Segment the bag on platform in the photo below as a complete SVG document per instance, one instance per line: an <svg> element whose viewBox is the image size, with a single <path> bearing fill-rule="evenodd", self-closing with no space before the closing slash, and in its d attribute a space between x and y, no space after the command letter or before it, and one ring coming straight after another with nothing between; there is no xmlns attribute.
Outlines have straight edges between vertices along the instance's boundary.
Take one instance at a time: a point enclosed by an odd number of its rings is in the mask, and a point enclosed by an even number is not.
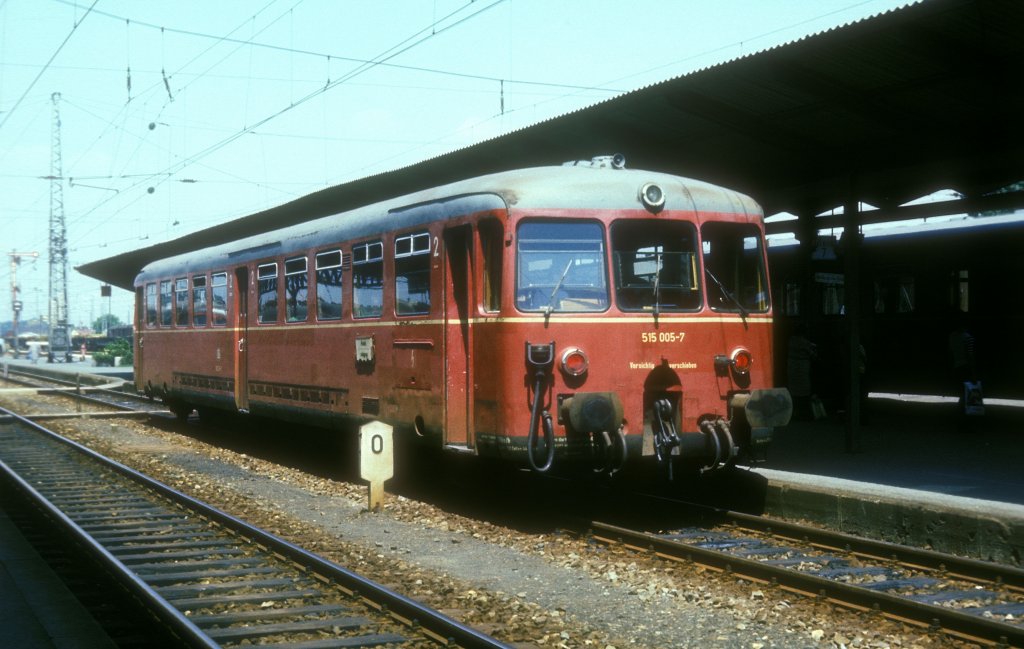
<svg viewBox="0 0 1024 649"><path fill-rule="evenodd" d="M968 416L983 416L985 412L983 397L982 386L980 381L966 381L963 385L963 400L964 414Z"/></svg>

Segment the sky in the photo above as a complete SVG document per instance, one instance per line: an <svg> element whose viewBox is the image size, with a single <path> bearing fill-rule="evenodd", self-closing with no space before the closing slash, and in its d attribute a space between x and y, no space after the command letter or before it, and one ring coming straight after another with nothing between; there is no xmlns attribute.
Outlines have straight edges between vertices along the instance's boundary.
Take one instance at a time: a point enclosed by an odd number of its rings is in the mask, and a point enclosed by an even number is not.
<svg viewBox="0 0 1024 649"><path fill-rule="evenodd" d="M75 266L175 238L288 201L323 188L402 167L671 78L798 39L907 4L900 0L347 0L0 0L0 301L0 322L11 320L11 252L40 254L23 258L16 271L25 321L48 313L50 216L62 204L68 247L69 322L86 326L107 312L130 322L133 295L115 287L112 298L101 298L99 282L76 273Z"/></svg>

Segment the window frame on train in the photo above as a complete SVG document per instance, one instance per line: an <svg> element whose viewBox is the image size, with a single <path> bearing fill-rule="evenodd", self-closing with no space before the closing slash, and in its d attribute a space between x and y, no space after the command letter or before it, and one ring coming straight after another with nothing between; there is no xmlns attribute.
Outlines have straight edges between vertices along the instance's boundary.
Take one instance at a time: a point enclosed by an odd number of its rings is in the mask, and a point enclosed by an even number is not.
<svg viewBox="0 0 1024 649"><path fill-rule="evenodd" d="M207 277L204 273L191 276L192 296L192 326L195 328L202 328L206 326L208 321L208 306L209 302L207 282Z"/></svg>
<svg viewBox="0 0 1024 649"><path fill-rule="evenodd" d="M610 224L610 235L616 304L619 310L626 312L698 312L704 307L698 272L698 257L699 243L697 226L688 220L619 219Z"/></svg>
<svg viewBox="0 0 1024 649"><path fill-rule="evenodd" d="M385 282L384 273L383 240L377 239L352 245L352 268L351 272L352 296L352 304L351 309L353 319L369 319L380 318L383 313L384 291ZM372 281L367 284L360 284L365 278ZM377 296L376 300L366 300L366 297Z"/></svg>
<svg viewBox="0 0 1024 649"><path fill-rule="evenodd" d="M145 296L146 328L157 328L159 320L159 308L157 286L157 282L146 283Z"/></svg>
<svg viewBox="0 0 1024 649"><path fill-rule="evenodd" d="M280 321L280 304L278 275L278 262L257 264L257 323L262 325L275 324Z"/></svg>
<svg viewBox="0 0 1024 649"><path fill-rule="evenodd" d="M179 277L174 280L174 297L175 309L174 326L181 328L190 326L190 295L188 277Z"/></svg>
<svg viewBox="0 0 1024 649"><path fill-rule="evenodd" d="M396 236L394 240L394 295L396 316L407 316L428 315L431 310L431 265L430 260L431 244L431 234L425 231ZM414 286L420 290L413 291Z"/></svg>
<svg viewBox="0 0 1024 649"><path fill-rule="evenodd" d="M285 259L284 264L285 320L288 323L308 322L309 312L309 267L307 255L303 255Z"/></svg>
<svg viewBox="0 0 1024 649"><path fill-rule="evenodd" d="M160 313L159 320L159 326L162 328L170 328L173 324L173 285L172 280L168 279L159 281L159 309Z"/></svg>
<svg viewBox="0 0 1024 649"><path fill-rule="evenodd" d="M339 320L343 317L344 299L344 255L341 249L333 249L319 252L315 255L316 317L317 321L334 321ZM337 306L337 313L327 313L327 304ZM336 301L325 299L325 297L330 298L336 297Z"/></svg>
<svg viewBox="0 0 1024 649"><path fill-rule="evenodd" d="M226 327L228 323L227 311L228 307L228 274L225 270L211 273L210 289L210 304L211 316L210 320L213 327ZM219 297L224 307L218 312L217 307Z"/></svg>
<svg viewBox="0 0 1024 649"><path fill-rule="evenodd" d="M516 240L515 305L518 311L529 313L606 313L611 306L610 285L608 278L606 230L600 221L589 219L551 218L537 216L522 219L517 225ZM578 234L556 237L538 235L545 229L555 234L555 228L591 229L600 236L583 240ZM589 269L597 284L579 284L580 275L570 271L584 269L583 260L598 267ZM598 301L593 308L587 308L579 296L574 297L572 290L590 289L593 294L582 299ZM540 255L547 251L551 259L537 259L524 263L524 252L527 256ZM524 237L524 233L536 228L540 231L537 235ZM578 305L582 308L565 308L566 304ZM564 249L551 248L555 245L568 246ZM596 249L587 249L586 245L597 245ZM563 270L560 265L568 259Z"/></svg>
<svg viewBox="0 0 1024 649"><path fill-rule="evenodd" d="M482 311L486 313L499 313L501 309L501 299L502 277L504 250L504 226L501 221L496 218L486 218L479 221L477 228L477 236L480 248L482 287L481 285L480 306Z"/></svg>
<svg viewBox="0 0 1024 649"><path fill-rule="evenodd" d="M701 261L707 305L713 311L723 313L768 313L771 305L763 232L753 223L718 221L707 221L700 225L701 249ZM740 242L739 250L726 248L721 258L716 255L721 246L717 243L723 241ZM755 262L753 267L728 269L729 262ZM755 276L755 286L747 286L744 282ZM729 234L728 239L718 235L717 231ZM720 260L727 255L726 264L722 264ZM746 245L752 241L753 247Z"/></svg>

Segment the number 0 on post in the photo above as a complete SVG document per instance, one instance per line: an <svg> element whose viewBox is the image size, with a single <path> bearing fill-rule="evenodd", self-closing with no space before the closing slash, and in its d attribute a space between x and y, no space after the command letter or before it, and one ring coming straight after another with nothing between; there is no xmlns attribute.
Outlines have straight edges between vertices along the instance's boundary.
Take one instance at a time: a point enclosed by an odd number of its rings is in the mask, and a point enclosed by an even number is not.
<svg viewBox="0 0 1024 649"><path fill-rule="evenodd" d="M394 476L393 431L392 426L377 421L364 425L360 429L360 476L369 482L369 496L368 507L370 511L378 511L383 507L384 495L384 482Z"/></svg>

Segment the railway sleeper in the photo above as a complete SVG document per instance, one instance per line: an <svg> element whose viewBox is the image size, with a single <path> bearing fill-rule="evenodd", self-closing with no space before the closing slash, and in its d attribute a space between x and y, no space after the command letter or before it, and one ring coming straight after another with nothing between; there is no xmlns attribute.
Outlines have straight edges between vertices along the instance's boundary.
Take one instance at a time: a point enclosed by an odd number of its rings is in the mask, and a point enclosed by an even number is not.
<svg viewBox="0 0 1024 649"><path fill-rule="evenodd" d="M204 583L178 584L170 586L158 586L154 589L169 601L207 593L211 594L216 593L263 589L277 589L285 586L302 587L313 587L310 583L298 583L292 578L275 578L273 579L258 579L243 581L229 581L221 583Z"/></svg>
<svg viewBox="0 0 1024 649"><path fill-rule="evenodd" d="M257 610L241 611L234 611L226 613L203 615L193 615L188 618L195 624L203 628L212 628L256 621L277 619L289 617L296 618L325 615L337 615L351 612L350 608L337 604L303 606L284 608L262 608Z"/></svg>
<svg viewBox="0 0 1024 649"><path fill-rule="evenodd" d="M203 630L207 635L218 641L240 641L276 635L292 635L304 632L347 630L356 629L370 625L372 621L363 617L339 617L270 624L265 624L241 627L228 627ZM405 638L398 636L400 640L389 640L393 642L404 642Z"/></svg>
<svg viewBox="0 0 1024 649"><path fill-rule="evenodd" d="M916 601L932 604L938 604L951 602L968 601L993 601L998 599L1001 595L992 591L982 590L970 590L962 591L945 591L933 593L923 593L908 595L907 598Z"/></svg>

